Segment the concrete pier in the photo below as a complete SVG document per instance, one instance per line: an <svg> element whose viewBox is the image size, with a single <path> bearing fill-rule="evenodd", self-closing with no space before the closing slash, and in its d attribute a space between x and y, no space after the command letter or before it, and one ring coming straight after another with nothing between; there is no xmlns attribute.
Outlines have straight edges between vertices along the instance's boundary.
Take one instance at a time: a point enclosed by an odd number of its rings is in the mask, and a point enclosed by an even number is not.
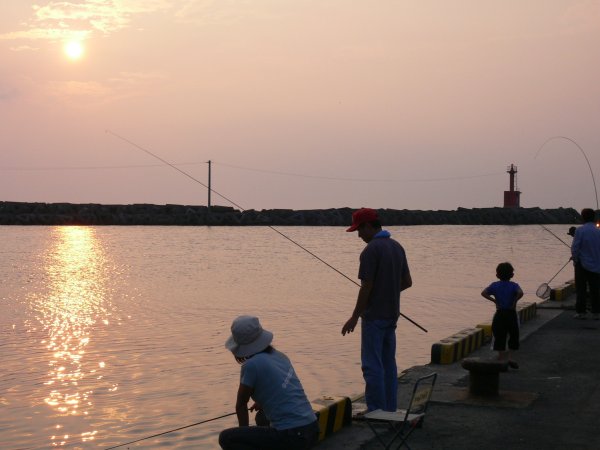
<svg viewBox="0 0 600 450"><path fill-rule="evenodd" d="M533 448L556 449L600 449L600 435L597 430L600 411L600 320L574 320L572 308L575 299L571 295L567 300L542 302L539 306L537 316L521 327L521 349L514 355L521 368L501 373L499 396L492 398L479 398L468 395L468 372L457 362L450 364L432 364L411 368L400 378L399 405L404 405L415 381L418 377L431 372L438 372L438 380L423 427L415 431L408 440L412 449L496 449L529 450ZM381 447L367 427L359 422L354 422L318 445L317 450L331 450L376 449ZM488 346L484 346L470 355L483 358L493 358L495 354Z"/></svg>

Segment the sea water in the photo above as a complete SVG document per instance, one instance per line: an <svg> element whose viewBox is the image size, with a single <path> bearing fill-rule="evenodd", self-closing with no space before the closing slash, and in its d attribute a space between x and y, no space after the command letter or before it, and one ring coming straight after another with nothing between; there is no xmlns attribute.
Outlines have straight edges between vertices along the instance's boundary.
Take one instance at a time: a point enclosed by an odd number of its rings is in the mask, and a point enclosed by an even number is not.
<svg viewBox="0 0 600 450"><path fill-rule="evenodd" d="M359 331L342 337L341 329L354 307L359 287L268 227L40 227L0 226L0 449L89 449L110 447L233 412L240 368L224 346L232 319L241 314L258 315L264 327L275 334L273 345L290 357L310 399L326 396L351 396L362 392ZM496 264L509 260L515 267L515 279L525 291L524 302L540 301L534 295L538 285L547 281L570 259L568 225L547 226L557 237L537 225L522 226L420 226L388 228L406 249L414 285L402 293L401 312L428 330L427 334L403 318L399 320L397 361L400 369L429 362L431 344L460 330L491 319L495 307L479 295L482 289L495 279ZM281 227L277 229L358 283L358 256L365 244L355 234L338 227ZM216 449L219 429L236 424L235 415L123 447L123 448ZM554 286L572 278L573 270L569 264L550 284Z"/></svg>

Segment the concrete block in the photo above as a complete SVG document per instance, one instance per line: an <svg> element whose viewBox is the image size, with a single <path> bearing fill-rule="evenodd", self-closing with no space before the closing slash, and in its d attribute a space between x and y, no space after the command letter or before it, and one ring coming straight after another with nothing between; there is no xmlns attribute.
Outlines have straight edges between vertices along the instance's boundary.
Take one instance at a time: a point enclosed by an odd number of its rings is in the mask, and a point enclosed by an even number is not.
<svg viewBox="0 0 600 450"><path fill-rule="evenodd" d="M484 332L482 328L469 328L461 331L432 345L431 354L431 362L437 364L450 364L459 360L482 346L484 342Z"/></svg>
<svg viewBox="0 0 600 450"><path fill-rule="evenodd" d="M343 427L351 424L352 418L352 404L349 397L327 397L325 396L310 402L317 417L320 429L319 442L328 436L338 431Z"/></svg>
<svg viewBox="0 0 600 450"><path fill-rule="evenodd" d="M525 302L521 303L521 302L517 304L517 311L520 323L533 319L537 313L537 303L533 302L531 303Z"/></svg>
<svg viewBox="0 0 600 450"><path fill-rule="evenodd" d="M479 324L475 327L483 329L484 334L484 342L488 342L491 340L492 336L492 322L490 321L491 322L487 322Z"/></svg>
<svg viewBox="0 0 600 450"><path fill-rule="evenodd" d="M575 288L575 283L573 279L561 285L551 289L550 300L559 301L563 301L571 295L575 293L576 289Z"/></svg>

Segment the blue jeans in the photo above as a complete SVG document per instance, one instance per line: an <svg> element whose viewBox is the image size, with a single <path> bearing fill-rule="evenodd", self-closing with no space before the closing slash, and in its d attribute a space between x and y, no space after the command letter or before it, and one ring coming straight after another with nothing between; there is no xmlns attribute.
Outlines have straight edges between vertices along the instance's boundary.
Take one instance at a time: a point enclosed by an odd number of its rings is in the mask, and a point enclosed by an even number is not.
<svg viewBox="0 0 600 450"><path fill-rule="evenodd" d="M382 409L386 411L395 411L397 407L397 390L398 384L396 358L396 320L367 320L361 319L361 359L363 376L366 384L365 391L365 398L368 410Z"/></svg>
<svg viewBox="0 0 600 450"><path fill-rule="evenodd" d="M250 426L229 428L222 431L219 437L219 444L223 450L303 450L308 449L314 445L318 439L319 429L318 422L316 421L304 426L286 430L279 430L266 426Z"/></svg>

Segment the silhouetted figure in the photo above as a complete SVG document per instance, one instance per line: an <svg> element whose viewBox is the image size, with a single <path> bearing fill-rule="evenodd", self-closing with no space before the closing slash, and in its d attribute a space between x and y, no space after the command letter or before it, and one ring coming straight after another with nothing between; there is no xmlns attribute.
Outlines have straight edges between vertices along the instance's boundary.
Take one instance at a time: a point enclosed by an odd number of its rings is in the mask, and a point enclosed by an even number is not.
<svg viewBox="0 0 600 450"><path fill-rule="evenodd" d="M346 230L349 232L358 231L358 236L367 244L360 256L359 277L361 284L355 307L351 316L343 326L342 335L353 331L361 317L361 360L363 375L366 384L365 391L365 400L369 411L380 409L387 411L397 411L397 401L396 328L400 312L400 292L413 285L404 249L398 242L391 238L388 231L382 230L377 212L369 208L362 208L353 213L351 226Z"/></svg>
<svg viewBox="0 0 600 450"><path fill-rule="evenodd" d="M577 319L585 319L587 316L587 309L586 304L588 287L591 303L593 318L597 320L600 319L600 229L597 228L595 222L595 214L593 210L589 208L584 208L581 213L582 220L584 224L576 229L571 248L572 258L574 262L575 270L576 298L576 313L574 317Z"/></svg>
<svg viewBox="0 0 600 450"><path fill-rule="evenodd" d="M241 366L241 374L236 403L236 411L239 427L225 429L220 433L219 443L223 450L303 450L308 449L317 442L319 430L318 422L301 384L288 357L271 346L273 334L262 328L257 317L249 316L238 316L231 325L231 336L224 345L233 353L236 360ZM248 404L251 398L255 401L250 410L257 410L257 423L268 423L268 426L249 426Z"/></svg>
<svg viewBox="0 0 600 450"><path fill-rule="evenodd" d="M515 369L519 368L517 362L511 359L511 351L518 351L520 338L518 317L516 309L517 301L523 297L523 292L519 285L511 280L514 275L514 268L509 262L499 263L496 269L496 277L500 280L492 283L480 293L483 297L495 303L496 307L496 311L493 317L492 325L493 341L493 349L498 352L498 359L504 361L508 361L508 366Z"/></svg>

